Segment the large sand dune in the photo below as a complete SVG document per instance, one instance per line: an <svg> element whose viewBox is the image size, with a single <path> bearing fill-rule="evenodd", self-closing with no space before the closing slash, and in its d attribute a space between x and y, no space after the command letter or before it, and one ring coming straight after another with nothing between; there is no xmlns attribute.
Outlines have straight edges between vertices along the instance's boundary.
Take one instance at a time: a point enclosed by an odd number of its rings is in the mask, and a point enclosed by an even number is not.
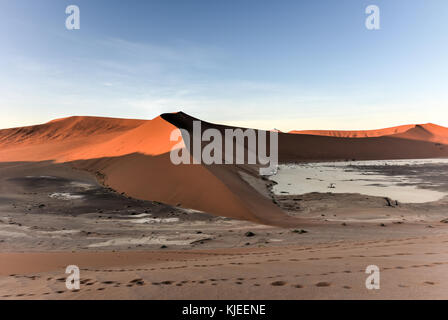
<svg viewBox="0 0 448 320"><path fill-rule="evenodd" d="M264 181L258 177L257 168L244 165L173 165L170 160L169 152L176 143L169 140L172 131L181 128L192 132L192 121L196 119L181 112L163 115L152 120L139 120L90 117L73 117L56 120L37 126L0 130L0 162L34 162L50 160L59 163L69 163L75 167L95 174L102 183L135 198L158 201L173 205L200 210L228 217L281 226L298 225L300 221L286 215L260 190L265 188ZM291 162L309 160L382 159L448 157L448 129L431 124L423 125L410 125L371 131L299 131L292 134L279 133L279 162ZM203 122L202 129L215 128L222 131L229 127ZM252 177L249 184L247 177Z"/></svg>

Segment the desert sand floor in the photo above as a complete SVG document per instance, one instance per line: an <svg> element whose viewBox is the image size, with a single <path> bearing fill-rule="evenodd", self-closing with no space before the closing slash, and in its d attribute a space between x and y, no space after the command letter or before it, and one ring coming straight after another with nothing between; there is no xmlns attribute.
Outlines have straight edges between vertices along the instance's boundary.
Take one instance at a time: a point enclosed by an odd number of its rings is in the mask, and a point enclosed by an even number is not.
<svg viewBox="0 0 448 320"><path fill-rule="evenodd" d="M252 299L447 299L448 277L448 252L447 248L448 235L440 236L354 242L335 242L323 245L254 249L243 249L203 251L142 252L39 253L30 254L0 253L2 264L0 281L2 299L50 299ZM66 289L64 268L69 261L81 267L81 289L75 293ZM380 290L369 290L365 288L366 266L374 264L380 267Z"/></svg>
<svg viewBox="0 0 448 320"><path fill-rule="evenodd" d="M290 215L303 220L301 228L279 228L219 217L183 208L170 206L155 202L131 199L99 185L93 177L65 166L48 163L3 163L0 167L0 299L448 299L448 223L447 199L423 204L396 204L383 198L352 194L328 194L314 193L301 196L288 195L274 196L273 201ZM65 269L69 264L80 267L81 285L79 292L67 290ZM368 290L365 285L368 265L377 265L380 270L380 290Z"/></svg>

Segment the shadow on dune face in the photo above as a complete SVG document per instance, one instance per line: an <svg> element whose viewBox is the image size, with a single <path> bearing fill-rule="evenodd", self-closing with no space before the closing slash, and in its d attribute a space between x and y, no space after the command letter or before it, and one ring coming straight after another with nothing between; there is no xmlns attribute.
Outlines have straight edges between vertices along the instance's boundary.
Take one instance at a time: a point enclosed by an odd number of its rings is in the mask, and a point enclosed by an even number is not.
<svg viewBox="0 0 448 320"><path fill-rule="evenodd" d="M123 215L134 215L139 213L145 216L156 215L157 218L169 218L171 214L189 212L160 202L139 200L119 193L98 183L94 176L84 171L74 170L72 164L64 163L55 163L51 161L27 162L0 164L0 212L7 216L10 211L34 215L47 214L52 214L70 217L81 215L103 216L107 218ZM192 211L189 215L181 214L183 221L191 219L200 220L209 220L211 215ZM5 222L0 218L0 223Z"/></svg>
<svg viewBox="0 0 448 320"><path fill-rule="evenodd" d="M176 165L171 164L168 154L152 156L135 153L126 156L81 160L64 163L57 163L50 161L13 163L0 165L0 192L14 195L31 194L40 195L40 199L35 197L33 209L39 210L38 206L42 204L42 210L52 213L53 208L49 203L51 198L63 198L75 206L70 208L70 214L86 213L101 208L109 210L127 205L138 206L138 199L161 202L169 205L198 210L220 216L275 226L286 227L299 225L299 219L289 217L268 198L259 193L240 177L239 171L244 171L246 175L252 174L249 168L229 166ZM110 192L107 187L117 191L117 193ZM78 198L83 201L69 201ZM103 184L106 188L101 187L97 182ZM61 211L55 209L54 213Z"/></svg>
<svg viewBox="0 0 448 320"><path fill-rule="evenodd" d="M430 133L422 127L436 127L429 124L424 126L416 125L402 126L401 132L390 131L390 135L377 136L357 138L341 136L336 136L337 131L329 131L325 134L313 131L309 133L279 133L278 138L279 149L278 153L279 163L306 161L349 160L355 159L360 160L409 159L448 157L448 145L439 142L448 141L448 128L437 127L434 133ZM191 134L193 130L193 121L200 121L182 112L160 115L163 119L181 129L185 129ZM225 129L237 129L237 127L219 125L201 121L203 130L213 127L223 133ZM247 140L244 146L247 150ZM269 150L269 143L266 148Z"/></svg>
<svg viewBox="0 0 448 320"><path fill-rule="evenodd" d="M83 160L69 162L73 167L91 172L97 175L103 184L134 198L158 201L176 206L195 209L221 216L271 225L287 227L299 225L301 220L289 217L268 198L259 193L248 183L241 178L239 171L255 175L254 170L244 166L224 165L172 165L168 153L156 156L150 156L136 153L120 157Z"/></svg>
<svg viewBox="0 0 448 320"><path fill-rule="evenodd" d="M281 163L302 161L357 160L375 160L414 159L431 158L448 157L448 146L432 142L412 140L387 136L383 137L363 138L359 139L304 135L282 134L279 137L279 159Z"/></svg>

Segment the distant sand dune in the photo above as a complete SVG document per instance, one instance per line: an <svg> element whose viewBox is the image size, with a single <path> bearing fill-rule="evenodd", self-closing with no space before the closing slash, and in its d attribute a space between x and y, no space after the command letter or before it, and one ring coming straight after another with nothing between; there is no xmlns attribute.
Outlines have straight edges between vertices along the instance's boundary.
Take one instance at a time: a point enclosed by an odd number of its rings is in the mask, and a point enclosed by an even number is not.
<svg viewBox="0 0 448 320"><path fill-rule="evenodd" d="M323 136L345 138L363 138L382 137L387 136L412 140L431 141L431 142L447 144L448 142L448 128L447 128L430 123L426 124L412 125L404 125L400 126L374 130L359 130L355 131L335 130L309 130L297 131L299 130L290 131L291 134L301 134Z"/></svg>
<svg viewBox="0 0 448 320"><path fill-rule="evenodd" d="M336 137L347 138L359 138L376 137L395 134L404 132L414 127L414 125L404 125L382 129L370 130L353 130L349 131L345 130L295 130L288 132L294 134L304 134L315 135Z"/></svg>

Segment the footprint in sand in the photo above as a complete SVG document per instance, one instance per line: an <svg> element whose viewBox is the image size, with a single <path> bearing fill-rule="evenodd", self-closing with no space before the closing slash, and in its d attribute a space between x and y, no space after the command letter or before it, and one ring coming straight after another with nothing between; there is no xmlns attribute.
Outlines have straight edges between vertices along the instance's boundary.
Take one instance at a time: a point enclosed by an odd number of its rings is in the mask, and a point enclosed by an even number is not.
<svg viewBox="0 0 448 320"><path fill-rule="evenodd" d="M332 283L326 282L319 282L314 285L317 287L329 287L331 284Z"/></svg>
<svg viewBox="0 0 448 320"><path fill-rule="evenodd" d="M282 286L286 285L286 282L282 281L275 281L270 284L273 286Z"/></svg>
<svg viewBox="0 0 448 320"><path fill-rule="evenodd" d="M131 285L131 286L134 285L140 285L138 286L144 285L144 280L140 278L136 278L138 279L134 279L130 281L128 286Z"/></svg>

